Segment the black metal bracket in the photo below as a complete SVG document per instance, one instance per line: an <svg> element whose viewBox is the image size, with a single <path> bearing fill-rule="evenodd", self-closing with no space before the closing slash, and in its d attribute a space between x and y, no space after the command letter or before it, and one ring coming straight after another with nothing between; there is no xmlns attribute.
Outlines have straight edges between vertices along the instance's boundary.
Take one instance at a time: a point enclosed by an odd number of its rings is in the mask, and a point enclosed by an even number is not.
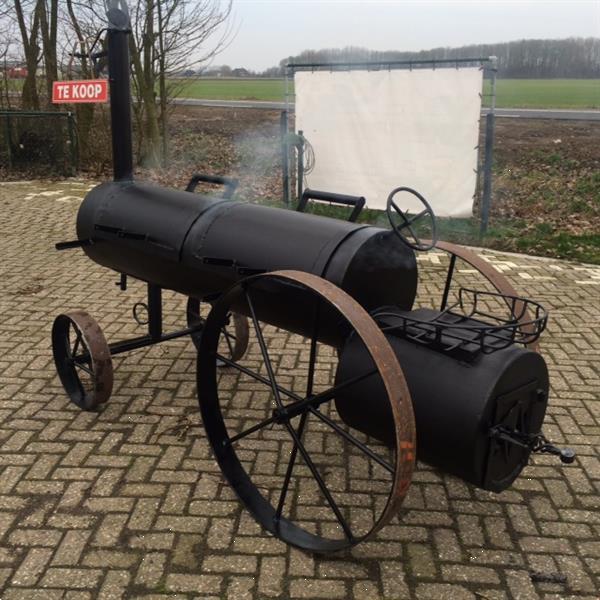
<svg viewBox="0 0 600 600"><path fill-rule="evenodd" d="M127 276L125 273L121 273L120 276L119 281L115 282L115 285L119 287L121 291L126 291L127 289Z"/></svg>
<svg viewBox="0 0 600 600"><path fill-rule="evenodd" d="M80 248L91 245L95 242L89 238L84 240L76 240L56 243L54 248L58 251Z"/></svg>

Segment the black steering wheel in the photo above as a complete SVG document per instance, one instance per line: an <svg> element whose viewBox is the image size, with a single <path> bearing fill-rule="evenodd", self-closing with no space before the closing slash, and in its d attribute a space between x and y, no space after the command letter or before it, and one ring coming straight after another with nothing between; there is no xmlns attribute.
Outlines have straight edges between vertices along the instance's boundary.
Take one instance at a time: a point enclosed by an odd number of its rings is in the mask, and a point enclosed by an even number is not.
<svg viewBox="0 0 600 600"><path fill-rule="evenodd" d="M398 187L389 194L387 201L386 212L391 226L393 230L402 242L410 248L419 251L426 251L434 248L437 242L437 234L436 219L433 210L425 198L414 189L406 187ZM394 201L394 197L401 192L409 192L418 198L426 208L414 216L410 216L402 211ZM421 240L413 228L413 224L424 217L429 217L431 224L431 240ZM401 220L399 224L394 223L393 215L395 211L400 216Z"/></svg>

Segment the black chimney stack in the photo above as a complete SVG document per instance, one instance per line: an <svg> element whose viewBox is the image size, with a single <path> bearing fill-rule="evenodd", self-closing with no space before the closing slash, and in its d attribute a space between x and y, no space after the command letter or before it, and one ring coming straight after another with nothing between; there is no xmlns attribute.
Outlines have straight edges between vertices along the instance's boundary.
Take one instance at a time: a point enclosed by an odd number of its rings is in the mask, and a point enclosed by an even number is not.
<svg viewBox="0 0 600 600"><path fill-rule="evenodd" d="M110 89L110 100L113 158L114 181L133 181L132 135L131 110L130 70L128 36L131 32L128 8L125 0L107 0L105 4L108 22L108 65Z"/></svg>

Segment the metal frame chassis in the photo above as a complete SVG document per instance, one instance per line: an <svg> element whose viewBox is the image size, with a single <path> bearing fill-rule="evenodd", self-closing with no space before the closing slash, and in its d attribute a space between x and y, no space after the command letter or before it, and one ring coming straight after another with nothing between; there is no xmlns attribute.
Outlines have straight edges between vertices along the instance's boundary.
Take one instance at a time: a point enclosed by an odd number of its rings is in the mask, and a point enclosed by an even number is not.
<svg viewBox="0 0 600 600"><path fill-rule="evenodd" d="M165 334L163 333L162 288L154 284L147 283L147 289L148 333L142 336L118 341L109 344L109 348L111 356L154 345L162 342L171 340L186 336L201 330L201 326L188 327L177 331Z"/></svg>

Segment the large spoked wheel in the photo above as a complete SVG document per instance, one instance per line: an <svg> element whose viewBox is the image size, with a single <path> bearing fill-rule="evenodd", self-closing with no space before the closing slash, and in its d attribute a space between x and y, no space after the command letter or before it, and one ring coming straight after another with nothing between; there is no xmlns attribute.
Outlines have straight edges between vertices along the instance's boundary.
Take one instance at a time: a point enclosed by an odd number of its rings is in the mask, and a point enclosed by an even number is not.
<svg viewBox="0 0 600 600"><path fill-rule="evenodd" d="M237 313L229 313L222 332L228 350L227 355L232 360L238 360L245 354L248 344L249 332L248 321L246 317ZM205 320L201 315L200 310L201 303L199 299L193 297L189 297L187 302L186 313L188 327L199 327L199 329L191 334L192 341L197 350L200 348L200 340Z"/></svg>
<svg viewBox="0 0 600 600"><path fill-rule="evenodd" d="M289 544L311 552L323 553L342 550L369 538L395 515L411 483L415 460L415 438L414 419L409 392L397 359L380 329L364 309L340 288L316 276L295 271L282 271L250 277L236 285L216 302L206 322L198 355L198 392L201 412L208 439L226 479L255 519L270 533ZM334 403L337 395L368 378L379 378L395 428L392 448L348 426L341 418ZM250 348L242 361L232 361L221 355L223 326L233 308L251 316ZM365 364L350 379L336 380L337 353L334 347L321 343L335 331L367 351ZM277 303L278 322L290 323L290 329L310 328L310 338L268 325L270 301L278 294L289 301ZM364 416L369 419L369 399L365 397ZM216 369L218 361L222 361L230 368Z"/></svg>
<svg viewBox="0 0 600 600"><path fill-rule="evenodd" d="M404 187L397 187L388 195L386 210L389 222L393 230L403 243L414 250L421 251L426 251L434 248L437 242L437 232L436 219L433 210L425 198L418 192L412 188ZM425 208L414 216L410 216L407 211L403 211L399 206L398 195L404 192L406 192L418 198ZM417 226L419 225L427 230L427 237L432 238L427 240L421 239L417 233Z"/></svg>
<svg viewBox="0 0 600 600"><path fill-rule="evenodd" d="M109 399L113 385L113 368L109 347L99 325L87 312L81 310L59 315L55 320L52 329L52 345L55 364L61 382L71 401L84 410L92 410Z"/></svg>

